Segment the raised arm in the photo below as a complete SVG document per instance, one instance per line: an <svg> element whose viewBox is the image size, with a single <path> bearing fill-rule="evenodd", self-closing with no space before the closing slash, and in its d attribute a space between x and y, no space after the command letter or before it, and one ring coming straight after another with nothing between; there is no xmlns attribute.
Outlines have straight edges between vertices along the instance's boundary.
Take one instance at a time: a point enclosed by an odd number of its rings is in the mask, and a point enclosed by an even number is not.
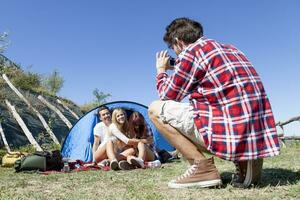
<svg viewBox="0 0 300 200"><path fill-rule="evenodd" d="M178 57L176 61L175 69L174 73L169 76L166 72L167 68L166 61L168 56L165 52L161 52L157 54L157 71L156 82L157 90L159 94L161 100L171 100L180 101L194 90L198 82L202 80L205 74L205 71L203 67L200 63L195 61L195 56L187 50L185 52L181 53Z"/></svg>

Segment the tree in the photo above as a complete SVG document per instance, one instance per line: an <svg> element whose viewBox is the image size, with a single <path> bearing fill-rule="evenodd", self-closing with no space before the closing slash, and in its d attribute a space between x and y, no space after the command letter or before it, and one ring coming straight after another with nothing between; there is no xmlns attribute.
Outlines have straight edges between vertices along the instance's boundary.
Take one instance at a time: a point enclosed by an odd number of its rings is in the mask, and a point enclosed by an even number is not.
<svg viewBox="0 0 300 200"><path fill-rule="evenodd" d="M60 74L59 74L58 70L54 70L49 76L45 78L44 83L44 85L49 91L51 93L54 95L56 95L63 86L64 80Z"/></svg>
<svg viewBox="0 0 300 200"><path fill-rule="evenodd" d="M3 53L7 47L9 43L7 40L8 36L8 33L6 32L2 32L4 33L0 33L0 53Z"/></svg>
<svg viewBox="0 0 300 200"><path fill-rule="evenodd" d="M102 91L101 93L97 87L95 90L94 88L93 95L94 95L96 99L95 98L95 102L98 106L102 104L106 103L106 99L109 97L111 97L111 95L109 94L104 94Z"/></svg>
<svg viewBox="0 0 300 200"><path fill-rule="evenodd" d="M94 109L94 108L107 102L107 98L112 96L110 95L112 94L106 94L102 92L100 92L98 88L97 88L93 90L93 94L95 98L93 101L86 103L81 106L80 107L82 112L85 113L86 113L92 109Z"/></svg>

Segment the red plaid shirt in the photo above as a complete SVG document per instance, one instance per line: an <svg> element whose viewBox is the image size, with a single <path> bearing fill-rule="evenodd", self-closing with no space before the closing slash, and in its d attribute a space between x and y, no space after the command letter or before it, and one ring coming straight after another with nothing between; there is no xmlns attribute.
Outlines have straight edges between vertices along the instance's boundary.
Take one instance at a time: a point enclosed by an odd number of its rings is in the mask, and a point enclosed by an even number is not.
<svg viewBox="0 0 300 200"><path fill-rule="evenodd" d="M249 160L267 157L274 156L279 154L279 144L273 115L270 104L261 81L256 71L250 62L242 52L230 45L221 44L213 40L203 37L186 48L178 57L176 61L175 72L169 76L165 73L161 73L157 75L157 89L161 100L169 100L180 101L189 94L190 102L194 109L194 121L201 135L208 150L219 157L228 160Z"/></svg>

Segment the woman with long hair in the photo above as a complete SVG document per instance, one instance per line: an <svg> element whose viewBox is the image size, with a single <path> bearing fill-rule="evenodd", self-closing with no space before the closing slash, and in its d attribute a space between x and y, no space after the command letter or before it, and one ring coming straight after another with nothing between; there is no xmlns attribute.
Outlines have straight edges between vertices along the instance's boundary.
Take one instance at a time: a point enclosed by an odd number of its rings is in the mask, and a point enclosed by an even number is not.
<svg viewBox="0 0 300 200"><path fill-rule="evenodd" d="M129 126L126 113L124 109L119 108L115 108L112 114L112 123L109 127L109 132L112 138L111 140L107 142L106 151L107 151L107 155L110 161L110 166L112 170L116 170L120 169L127 170L132 169L135 167L126 161L128 156L136 154L135 153L135 146L136 148L140 142L141 144L141 140L137 139L129 139Z"/></svg>
<svg viewBox="0 0 300 200"><path fill-rule="evenodd" d="M153 136L151 131L147 127L147 125L143 116L138 112L133 112L130 117L129 120L129 138L133 138L138 139L142 142L139 142L137 148L138 154L135 156L128 156L128 162L134 165L139 168L144 168L144 162L147 161L151 161L155 160L155 150L153 142Z"/></svg>

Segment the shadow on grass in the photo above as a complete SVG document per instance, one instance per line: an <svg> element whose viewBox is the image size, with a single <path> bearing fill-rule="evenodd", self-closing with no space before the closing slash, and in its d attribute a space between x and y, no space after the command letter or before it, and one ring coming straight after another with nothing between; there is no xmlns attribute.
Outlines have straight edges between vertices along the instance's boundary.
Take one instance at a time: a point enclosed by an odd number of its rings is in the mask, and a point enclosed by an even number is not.
<svg viewBox="0 0 300 200"><path fill-rule="evenodd" d="M275 186L290 185L297 184L298 181L300 181L300 171L295 172L290 170L279 168L265 168L267 169L263 169L261 182L258 186L258 187ZM230 184L232 176L232 173L228 172L223 172L221 175L223 184L226 185Z"/></svg>

